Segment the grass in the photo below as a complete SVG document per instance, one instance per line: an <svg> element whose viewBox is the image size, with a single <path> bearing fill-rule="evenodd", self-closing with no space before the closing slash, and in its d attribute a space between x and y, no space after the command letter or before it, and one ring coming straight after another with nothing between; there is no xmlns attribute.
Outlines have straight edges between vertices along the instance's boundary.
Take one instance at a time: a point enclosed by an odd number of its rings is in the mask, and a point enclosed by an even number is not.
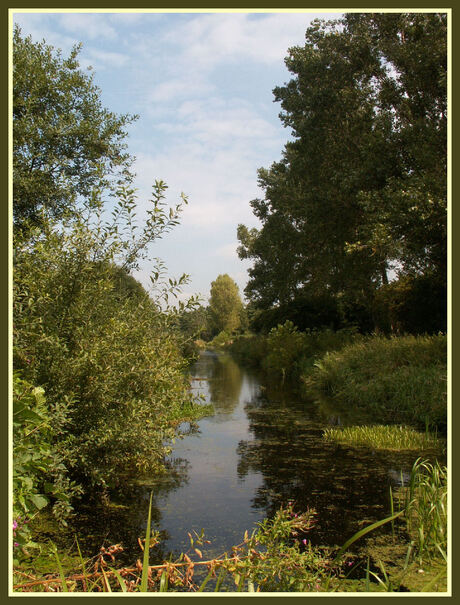
<svg viewBox="0 0 460 605"><path fill-rule="evenodd" d="M409 484L402 492L404 501L403 505L406 512L407 528L414 548L420 561L441 555L447 563L447 521L448 517L447 504L448 491L447 486L447 468L442 466L437 461L433 464L419 459L414 463Z"/></svg>
<svg viewBox="0 0 460 605"><path fill-rule="evenodd" d="M362 340L346 346L341 351L329 352L315 363L313 370L303 376L306 389L319 397L326 395L343 405L371 412L377 422L385 424L391 422L414 424L424 428L427 424L430 428L445 432L447 424L447 341L445 336L409 336L389 338L377 337Z"/></svg>
<svg viewBox="0 0 460 605"><path fill-rule="evenodd" d="M422 451L427 449L438 448L444 443L436 434L432 434L428 432L420 432L410 427L393 425L374 425L372 426L354 426L339 428L329 428L324 431L323 438L328 441L332 441L344 444L368 447L376 449L397 450L395 451L407 450Z"/></svg>

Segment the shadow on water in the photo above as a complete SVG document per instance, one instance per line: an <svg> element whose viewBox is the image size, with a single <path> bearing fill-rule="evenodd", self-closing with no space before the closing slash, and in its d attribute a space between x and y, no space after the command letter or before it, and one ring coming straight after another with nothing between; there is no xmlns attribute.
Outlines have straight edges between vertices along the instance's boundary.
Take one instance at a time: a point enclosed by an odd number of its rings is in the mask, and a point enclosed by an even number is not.
<svg viewBox="0 0 460 605"><path fill-rule="evenodd" d="M406 478L418 453L393 453L347 447L325 442L321 434L327 426L361 423L367 420L326 400L319 403L301 401L296 392L262 383L257 374L246 371L226 355L205 351L191 369L191 389L214 407L215 414L199 421L196 426L181 427L188 434L175 443L173 453L167 462L168 472L162 477L146 478L121 499L123 507L114 507L103 513L88 509L86 517L80 518L79 525L85 536L84 544L95 553L102 544L124 543L124 560L129 564L141 556L137 538L144 536L150 491L154 493L153 527L161 532L162 542L151 555L158 560L166 558L169 552L185 551L190 547L187 532L204 530L212 545L201 549L205 557L217 556L240 541L245 531L289 501L294 501L297 509L315 508L317 512L317 522L309 537L313 544L341 545L358 529L389 514L389 487L399 485L402 476Z"/></svg>

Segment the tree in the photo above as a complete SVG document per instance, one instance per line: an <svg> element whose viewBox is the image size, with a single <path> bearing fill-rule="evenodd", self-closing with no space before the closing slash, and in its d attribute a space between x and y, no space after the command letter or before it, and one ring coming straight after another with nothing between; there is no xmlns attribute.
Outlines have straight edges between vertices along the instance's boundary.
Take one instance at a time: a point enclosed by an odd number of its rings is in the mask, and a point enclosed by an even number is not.
<svg viewBox="0 0 460 605"><path fill-rule="evenodd" d="M13 210L15 225L24 226L24 221L29 220L36 225L40 220L40 208L46 208L59 217L67 207L80 196L87 197L96 183L108 188L118 181L129 182L132 178L129 168L133 160L126 151L124 140L127 135L126 127L138 117L128 114L119 116L103 108L100 98L100 91L93 82L93 76L84 72L79 68L78 57L81 45L75 46L67 59L62 57L61 52L43 42L34 43L30 37L22 37L20 28L15 26L13 41Z"/></svg>
<svg viewBox="0 0 460 605"><path fill-rule="evenodd" d="M44 213L42 223L25 233L21 229L14 234L14 330L14 368L21 371L26 380L45 389L47 409L53 427L51 445L65 479L70 477L88 489L96 490L118 486L138 472L161 470L167 449L164 441L177 434L170 418L190 407L190 395L184 373L186 362L181 354L182 338L176 327L176 310L164 308L169 295L178 292L186 277L164 281L160 267L151 273L152 289L150 296L127 272L145 252L149 243L160 237L176 221L181 207L162 209L165 183L156 182L153 203L139 232L133 220L134 197L122 194L113 213L107 219L103 201L92 196L80 209L73 208L72 215L59 220ZM195 301L191 299L182 309L192 308Z"/></svg>
<svg viewBox="0 0 460 605"><path fill-rule="evenodd" d="M352 14L335 21L315 21L307 31L305 47L290 48L285 64L295 77L285 85L274 89L275 100L281 103L280 117L284 125L291 128L293 139L286 144L280 161L258 171L259 183L266 197L250 202L254 212L263 226L258 230L238 226L239 257L254 259L246 292L249 298L262 308L287 304L299 298L328 293L359 307L369 307L376 289L388 281L388 269L395 268L400 272L444 272L446 252L446 16L434 14Z"/></svg>
<svg viewBox="0 0 460 605"><path fill-rule="evenodd" d="M211 285L211 294L209 302L210 313L213 324L218 332L224 331L230 334L235 331L240 327L241 320L242 302L239 293L238 287L234 280L227 274L219 275Z"/></svg>

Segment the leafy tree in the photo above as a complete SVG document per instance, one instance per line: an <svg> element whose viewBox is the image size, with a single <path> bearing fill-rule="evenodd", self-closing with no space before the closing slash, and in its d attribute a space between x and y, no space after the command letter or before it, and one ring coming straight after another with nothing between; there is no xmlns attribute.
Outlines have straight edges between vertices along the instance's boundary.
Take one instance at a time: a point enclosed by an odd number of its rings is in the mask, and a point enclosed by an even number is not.
<svg viewBox="0 0 460 605"><path fill-rule="evenodd" d="M13 40L13 211L15 224L24 226L24 221L29 220L36 224L40 219L40 208L46 208L58 217L80 196L87 197L95 185L103 184L106 188L121 180L129 182L132 178L129 172L132 159L126 151L126 128L137 117L129 114L118 116L103 107L100 98L100 90L95 86L92 75L81 70L78 63L79 45L73 48L68 58L63 58L61 52L43 42L36 43L29 37L23 38L20 28L15 26Z"/></svg>
<svg viewBox="0 0 460 605"><path fill-rule="evenodd" d="M348 15L347 21L351 34L358 37L364 29L386 67L378 82L378 102L376 111L387 115L388 143L398 150L397 170L388 176L383 186L377 189L360 191L360 202L365 213L366 220L358 231L359 240L356 244L384 251L387 256L397 262L400 274L436 274L438 280L446 282L447 246L447 21L447 14L417 14L404 14Z"/></svg>
<svg viewBox="0 0 460 605"><path fill-rule="evenodd" d="M15 234L14 261L14 364L32 384L45 388L48 413L54 424L60 418L59 430L52 433L52 450L61 460L69 476L87 488L98 490L116 486L142 471L161 470L167 448L164 441L176 434L171 419L190 407L190 397L183 370L186 363L181 354L181 337L175 326L176 310L164 308L171 295L175 295L187 278L165 279L161 262L152 272L152 294L133 287L126 275L128 269L137 266L139 258L147 254L148 244L175 224L182 206L170 210L163 208L165 183L156 182L152 202L142 229L138 234L133 218L135 202L132 194L121 189L119 202L110 218L105 218L104 204L98 196L90 197L79 211L73 207L71 215L58 221L42 211L40 227L32 227L26 235L21 230ZM117 275L123 276L125 293L120 288Z"/></svg>
<svg viewBox="0 0 460 605"><path fill-rule="evenodd" d="M246 294L260 308L289 304L300 297L328 293L369 314L375 290L388 282L387 270L394 267L401 273L445 272L446 250L446 14L350 14L337 21L315 21L307 31L305 46L291 48L285 64L295 77L285 85L274 89L275 100L282 104L281 121L292 130L293 139L285 145L281 161L273 163L270 169L259 169L258 177L266 198L251 201L254 213L263 225L259 230L238 226L239 256L254 260Z"/></svg>
<svg viewBox="0 0 460 605"><path fill-rule="evenodd" d="M211 285L211 294L209 302L210 314L212 321L217 332L225 331L230 334L235 331L240 327L241 321L242 302L239 293L238 287L234 280L227 274L219 275Z"/></svg>

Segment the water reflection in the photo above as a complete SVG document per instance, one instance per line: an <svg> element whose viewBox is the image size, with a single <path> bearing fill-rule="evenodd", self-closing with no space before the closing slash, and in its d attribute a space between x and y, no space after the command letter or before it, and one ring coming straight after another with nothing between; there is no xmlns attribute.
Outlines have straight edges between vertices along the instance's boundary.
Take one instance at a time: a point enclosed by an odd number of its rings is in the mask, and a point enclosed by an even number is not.
<svg viewBox="0 0 460 605"><path fill-rule="evenodd" d="M240 402L240 397L243 381L243 372L238 365L230 356L222 354L217 354L211 351L205 351L200 356L191 369L191 390L207 404L211 403L214 405L215 411L219 414L231 413Z"/></svg>
<svg viewBox="0 0 460 605"><path fill-rule="evenodd" d="M137 540L144 535L150 492L154 493L153 526L162 533L163 542L154 554L161 559L170 551L180 552L189 548L188 532L204 529L212 544L202 549L205 557L217 556L241 540L244 532L291 499L300 510L312 507L317 510L317 525L310 538L316 544L341 544L363 525L384 517L389 511L389 486L399 485L402 471L405 482L417 454L393 454L346 447L323 441L322 434L324 427L331 424L349 424L363 421L363 416L355 417L349 410L339 409L330 402L300 402L296 393L267 384L261 385L258 376L241 368L228 356L205 352L191 370L191 388L214 406L215 414L201 420L195 425L181 427L189 434L177 442L168 463L168 473L159 478L148 478L123 498L123 507L102 513L90 509L80 525L79 536L84 534L92 555L103 545L123 542L127 562L131 563L141 556Z"/></svg>
<svg viewBox="0 0 460 605"><path fill-rule="evenodd" d="M252 505L270 515L280 506L293 499L300 511L310 507L315 508L318 514L316 527L311 536L313 543L330 544L341 543L364 523L382 518L389 511L389 487L391 479L386 469L391 462L396 468L407 469L414 462L412 458L393 461L389 455L344 447L336 444L324 442L322 438L322 425L312 407L270 399L259 397L245 406L253 439L240 441L238 447L238 474L243 477L249 472L261 472L264 483L255 491Z"/></svg>

